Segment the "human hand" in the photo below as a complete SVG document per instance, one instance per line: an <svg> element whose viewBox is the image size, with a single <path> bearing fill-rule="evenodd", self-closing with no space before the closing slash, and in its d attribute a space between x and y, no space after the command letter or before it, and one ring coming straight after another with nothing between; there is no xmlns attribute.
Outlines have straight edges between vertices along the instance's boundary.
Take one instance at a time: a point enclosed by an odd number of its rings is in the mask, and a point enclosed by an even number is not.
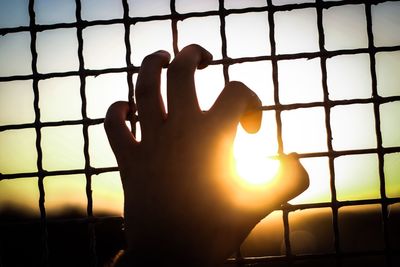
<svg viewBox="0 0 400 267"><path fill-rule="evenodd" d="M232 147L239 121L248 132L257 132L260 126L262 113L260 109L261 102L257 96L243 84L238 82L230 82L224 89L210 110L203 113L198 104L195 89L194 74L195 70L205 68L212 59L211 54L198 45L190 45L181 50L169 65L170 55L164 51L159 51L148 56L144 59L139 73L136 88L137 107L124 102L114 103L109 109L104 124L112 148L115 154L121 174L125 200L125 229L128 248L119 265L144 266L218 266L237 249L254 226L263 218L279 206L305 190L308 186L308 175L295 156L284 156L281 165L282 170L276 185L261 192L256 193L242 188L236 183ZM142 137L139 143L124 123L137 110L141 128ZM162 67L167 67L167 93L168 115L165 111L160 92L160 76ZM237 201L247 195L256 205L244 204Z"/></svg>

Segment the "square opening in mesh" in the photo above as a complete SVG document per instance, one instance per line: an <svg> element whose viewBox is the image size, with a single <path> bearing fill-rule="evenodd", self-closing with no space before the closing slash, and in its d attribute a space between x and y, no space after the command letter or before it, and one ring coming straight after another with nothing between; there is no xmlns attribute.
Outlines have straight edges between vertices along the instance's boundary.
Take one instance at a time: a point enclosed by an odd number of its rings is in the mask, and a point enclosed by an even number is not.
<svg viewBox="0 0 400 267"><path fill-rule="evenodd" d="M108 216L112 215L117 216L123 216L124 199L124 195L119 172L107 172L92 176L92 185L93 207L93 211L95 216Z"/></svg>
<svg viewBox="0 0 400 267"><path fill-rule="evenodd" d="M89 132L89 145L90 165L94 167L116 167L117 163L113 152L111 148L105 132L104 126L105 125L102 124L98 125L90 126L88 130Z"/></svg>
<svg viewBox="0 0 400 267"><path fill-rule="evenodd" d="M334 159L335 177L335 182L337 193L337 199L341 201L367 199L375 199L380 198L380 185L378 165L378 158L376 154L362 154L358 155L348 155L339 157Z"/></svg>
<svg viewBox="0 0 400 267"><path fill-rule="evenodd" d="M382 136L382 143L383 147L400 147L400 125L399 121L400 109L400 101L385 103L380 105L380 118L381 116L380 124Z"/></svg>
<svg viewBox="0 0 400 267"><path fill-rule="evenodd" d="M124 40L125 29L123 24L115 24L111 25L101 25L88 27L83 30L83 52L85 64L85 68L90 69L102 69L109 68L126 67L125 55L126 51Z"/></svg>
<svg viewBox="0 0 400 267"><path fill-rule="evenodd" d="M294 4L309 3L313 3L316 1L314 0L272 0L273 5L279 6L281 5Z"/></svg>
<svg viewBox="0 0 400 267"><path fill-rule="evenodd" d="M37 171L37 162L36 139L36 134L35 129L28 128L26 129L12 130L4 131L0 132L0 173L4 174L15 173L20 173L33 172Z"/></svg>
<svg viewBox="0 0 400 267"><path fill-rule="evenodd" d="M84 174L75 174L71 175L49 176L44 178L44 187L46 194L46 212L49 217L57 216L64 213L68 216L80 216L85 215L85 211L87 206L86 187L86 179Z"/></svg>
<svg viewBox="0 0 400 267"><path fill-rule="evenodd" d="M340 105L336 106L331 109L331 119L332 136L333 138L332 143L334 150L344 150L359 149L376 148L377 144L375 129L375 125L373 104L358 104L354 105Z"/></svg>
<svg viewBox="0 0 400 267"><path fill-rule="evenodd" d="M384 248L381 207L380 205L366 205L362 206L350 206L339 208L338 218L340 239L340 245L343 251L350 252L380 250Z"/></svg>
<svg viewBox="0 0 400 267"><path fill-rule="evenodd" d="M223 69L222 65L211 65L204 69L196 71L195 76L196 92L198 101L201 109L204 110L209 110L212 106L224 87L225 82L224 81L223 73Z"/></svg>
<svg viewBox="0 0 400 267"><path fill-rule="evenodd" d="M394 52L381 52L376 54L376 70L377 80L378 94L383 97L396 96L400 96L400 77L399 73L400 67L400 51L396 51Z"/></svg>
<svg viewBox="0 0 400 267"><path fill-rule="evenodd" d="M277 131L276 116L276 111L264 111L263 114L260 130L255 134L250 134L246 133L244 129L240 125L238 128L235 139L234 148L234 152L235 156L250 158L256 156L254 155L264 158L268 156L272 156L278 153Z"/></svg>
<svg viewBox="0 0 400 267"><path fill-rule="evenodd" d="M332 210L329 208L321 208L317 209L308 209L289 213L290 240L291 244L292 253L297 255L302 254L318 254L334 252L334 237L332 221Z"/></svg>
<svg viewBox="0 0 400 267"><path fill-rule="evenodd" d="M227 42L227 53L228 57L235 58L253 56L257 56L270 55L271 53L269 38L268 12L250 12L252 13L236 14L231 14L225 18L226 25L225 29Z"/></svg>
<svg viewBox="0 0 400 267"><path fill-rule="evenodd" d="M386 195L393 198L396 197L400 197L400 153L389 153L391 154L386 154L384 157L384 163L385 183Z"/></svg>
<svg viewBox="0 0 400 267"><path fill-rule="evenodd" d="M81 15L83 20L93 21L94 20L108 20L112 19L123 18L124 10L123 11L122 1L108 0L87 0L81 1L82 9L82 13Z"/></svg>
<svg viewBox="0 0 400 267"><path fill-rule="evenodd" d="M231 65L229 68L229 74L230 80L235 81L241 81L253 91L255 92L262 102L263 105L275 105L274 94L274 87L272 77L272 65L270 61L259 61L257 62L246 62L244 63Z"/></svg>
<svg viewBox="0 0 400 267"><path fill-rule="evenodd" d="M321 80L322 80L321 75L320 58L308 60L304 59L278 61L279 97L280 102L283 104L300 103L319 102L323 102L323 92Z"/></svg>
<svg viewBox="0 0 400 267"><path fill-rule="evenodd" d="M41 144L43 152L43 168L50 171L57 170L82 169L85 167L85 160L83 150L84 143L83 136L82 125L66 125L68 126L48 127L41 128L42 137Z"/></svg>
<svg viewBox="0 0 400 267"><path fill-rule="evenodd" d="M221 46L220 25L220 20L218 16L209 16L207 17L203 17L197 18L195 17L186 19L182 21L178 21L177 28L178 26L178 43L179 49L181 49L188 45L193 44L197 44L203 47L207 50L212 54L214 59L218 59L222 58Z"/></svg>
<svg viewBox="0 0 400 267"><path fill-rule="evenodd" d="M314 108L304 108L286 111L282 111L282 136L284 144L284 149L285 153L296 152L296 153L319 152L327 151L326 129L325 124L325 116L324 109L320 107L316 107Z"/></svg>
<svg viewBox="0 0 400 267"><path fill-rule="evenodd" d="M0 1L0 24L2 28L16 27L21 26L28 26L30 22L30 21L27 2L26 0L24 1Z"/></svg>
<svg viewBox="0 0 400 267"><path fill-rule="evenodd" d="M36 22L36 24L42 24L42 25L46 24L67 23L76 22L75 12L76 14L76 8L75 1L67 0L56 0L58 1L50 0L34 0L34 7Z"/></svg>
<svg viewBox="0 0 400 267"><path fill-rule="evenodd" d="M166 15L171 13L170 7L170 3L169 1L161 0L154 0L150 1L146 0L128 0L129 6L129 16L132 17L143 17L157 15Z"/></svg>
<svg viewBox="0 0 400 267"><path fill-rule="evenodd" d="M82 107L80 91L80 78L77 76L70 76L72 77L54 78L39 81L39 106L41 113L41 121L45 122L50 121L75 120L82 119L81 111Z"/></svg>
<svg viewBox="0 0 400 267"><path fill-rule="evenodd" d="M176 0L175 3L176 11L179 13L200 12L202 12L214 10L218 10L219 8L219 1L217 0L204 0L200 1L182 0Z"/></svg>
<svg viewBox="0 0 400 267"><path fill-rule="evenodd" d="M330 174L329 165L329 158L325 157L317 157L313 158L302 158L300 161L303 166L306 170L309 176L310 184L306 191L301 194L295 198L289 201L290 204L303 204L310 203L331 202Z"/></svg>
<svg viewBox="0 0 400 267"><path fill-rule="evenodd" d="M39 193L38 182L37 177L30 177L28 178L23 178L4 180L0 181L0 214L8 212L15 212L20 211L19 215L31 216L37 219L40 215L38 203L39 199Z"/></svg>
<svg viewBox="0 0 400 267"><path fill-rule="evenodd" d="M37 62L37 68L39 73L63 72L70 71L75 71L79 69L78 50L78 42L75 27L70 29L65 29L49 30L37 33L37 41L36 41L38 57Z"/></svg>
<svg viewBox="0 0 400 267"><path fill-rule="evenodd" d="M301 9L289 11L274 12L276 49L277 54L288 54L306 52L315 52L319 50L318 38L317 19L316 9L312 8L308 8L304 9Z"/></svg>
<svg viewBox="0 0 400 267"><path fill-rule="evenodd" d="M327 79L328 83L329 99L333 100L354 99L363 99L372 97L372 93L369 54L357 54L355 55L342 55L327 59L326 66L327 64Z"/></svg>
<svg viewBox="0 0 400 267"><path fill-rule="evenodd" d="M144 57L159 50L165 50L170 53L172 58L173 53L172 42L172 37L171 20L156 20L158 21L139 22L131 26L130 41L132 51L131 58L132 63L136 66L140 66Z"/></svg>
<svg viewBox="0 0 400 267"><path fill-rule="evenodd" d="M0 64L0 76L3 77L17 75L24 75L32 73L31 65L32 61L32 57L30 48L31 42L30 32L19 32L17 33L11 33L4 35L0 36L0 62L7 62L7 64Z"/></svg>
<svg viewBox="0 0 400 267"><path fill-rule="evenodd" d="M323 24L325 36L325 49L330 50L347 49L364 48L368 47L368 41L365 9L364 5L344 5L323 10Z"/></svg>
<svg viewBox="0 0 400 267"><path fill-rule="evenodd" d="M235 0L224 0L224 8L227 9L238 9L252 7L262 7L267 6L267 1L263 0L243 0L239 1Z"/></svg>
<svg viewBox="0 0 400 267"><path fill-rule="evenodd" d="M371 6L372 20L372 25L374 38L374 42L375 46L394 46L400 44L400 34L395 30L400 28L400 2L389 1L387 2Z"/></svg>
<svg viewBox="0 0 400 267"><path fill-rule="evenodd" d="M34 122L35 118L34 106L33 105L34 100L34 96L32 88L32 80L25 80L27 81L22 81L0 82L0 106L2 110L0 113L0 125L20 124L25 123L30 123Z"/></svg>
<svg viewBox="0 0 400 267"><path fill-rule="evenodd" d="M90 118L104 118L108 109L110 105L117 101L128 101L128 95L127 74L123 73L113 73L111 74L104 74L97 76L90 76L86 78L86 87L87 109L87 116Z"/></svg>

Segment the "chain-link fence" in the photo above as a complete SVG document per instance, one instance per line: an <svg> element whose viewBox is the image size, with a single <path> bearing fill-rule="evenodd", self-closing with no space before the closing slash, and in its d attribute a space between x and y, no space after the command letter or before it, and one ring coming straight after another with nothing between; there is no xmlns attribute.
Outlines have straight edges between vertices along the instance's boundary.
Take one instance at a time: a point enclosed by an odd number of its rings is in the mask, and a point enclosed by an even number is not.
<svg viewBox="0 0 400 267"><path fill-rule="evenodd" d="M170 25L172 51L177 54L180 39L179 22L194 18L206 18L211 16L219 18L219 38L221 58L213 61L210 65L221 66L224 82L228 82L231 78L230 68L238 64L254 62L267 62L271 65L270 72L262 74L272 80L273 100L270 105L262 106L265 112L273 111L276 128L277 153L285 153L285 112L319 108L323 119L324 135L322 142L326 148L320 151L299 152L300 159L326 159L329 173L330 201L311 203L287 204L280 209L283 232L283 246L281 255L259 255L247 256L238 252L237 256L228 260L227 264L270 266L293 265L327 265L344 266L357 263L357 258L368 259L372 257L379 258L378 266L397 266L399 259L399 239L396 221L391 221L390 212L400 201L400 195L387 192L388 184L388 169L399 163L390 164L388 158L398 158L400 151L400 143L389 144L381 127L386 116L383 107L389 104L398 106L400 102L400 84L396 84L398 90L393 95L380 90L379 63L381 55L398 58L400 53L400 42L388 45L377 43L375 36L379 29L374 26L375 20L383 19L373 15L374 8L388 4L396 6L400 10L398 1L347 0L341 1L301 1L297 4L286 4L270 0L258 6L253 6L250 0L247 7L228 7L224 0L218 0L218 7L213 10L187 12L183 13L177 11L175 0L169 2L170 13L164 15L132 16L130 12L132 8L128 0L122 0L123 18L89 21L82 19L82 0L75 0L75 22L49 24L43 25L36 22L35 0L29 0L29 25L0 29L1 39L12 33L30 33L31 74L21 75L0 75L0 83L6 84L13 81L32 81L34 117L34 122L18 124L0 123L0 133L14 130L33 129L35 133L36 164L37 172L0 173L0 180L5 180L25 178L36 179L39 193L40 222L19 224L20 229L39 230L36 244L41 254L36 260L45 266L52 257L52 241L48 234L49 229L71 229L80 224L85 225L86 233L81 233L85 238L84 247L89 259L86 263L94 266L99 263L99 253L97 227L105 224L114 225L114 230L122 226L122 218L93 216L92 177L95 175L118 171L118 167L93 167L89 146L92 142L89 131L89 127L103 124L104 118L91 118L88 114L88 100L87 83L89 78L105 74L126 74L126 99L134 99L134 78L141 67L132 63L133 48L131 36L132 27L141 22L167 21ZM80 174L86 177L87 218L60 220L50 223L46 213L44 180L52 176ZM42 145L43 129L77 125L82 127L84 168L47 170L43 165L43 149ZM64 77L75 77L79 79L79 90L81 105L81 120L42 121L40 103L39 83L44 80ZM90 26L120 25L124 28L125 67L91 69L86 66L83 31ZM329 222L333 237L331 251L319 253L297 254L292 247L293 238L291 234L291 214L297 210L323 210L329 210ZM38 58L37 35L42 32L62 29L76 29L78 66L76 71L41 73L38 69ZM361 199L349 199L338 197L337 179L340 158L370 156L375 159L379 181L377 185L378 197L374 196ZM282 100L280 69L280 63L318 59L320 69L321 101L302 101L291 103ZM366 97L355 96L335 99L330 90L330 60L353 55L362 55L367 58L371 91L370 95ZM353 207L368 207L372 205L378 209L376 217L381 225L381 245L370 249L352 251L345 248L342 241L345 234L340 225L341 210ZM253 56L233 57L229 54L229 36L227 37L227 21L231 15L256 14L264 16L268 26L264 31L269 40L264 40L268 53ZM278 47L281 40L277 36L277 14L290 14L304 10L314 12L316 20L317 51L301 51L301 48L286 52ZM372 133L376 146L365 148L335 146L335 131L332 120L340 107L342 115L352 114L352 107L366 106L370 109ZM330 11L335 12L356 7L364 12L365 20L366 46L345 48L335 48L327 44L332 37L326 33L326 25L324 18L329 16ZM19 247L7 248L7 241L3 239L0 252L3 265L7 266L11 259L5 254ZM399 173L390 182L392 188L400 188ZM0 225L4 231L16 223L3 221ZM398 28L393 28L393 35L399 36ZM20 240L20 246L33 245ZM119 247L123 247L123 241L118 240ZM297 43L292 43L288 46L296 47ZM253 26L244 24L244 29ZM57 224L66 226L57 228ZM347 25L351 28L355 25Z"/></svg>

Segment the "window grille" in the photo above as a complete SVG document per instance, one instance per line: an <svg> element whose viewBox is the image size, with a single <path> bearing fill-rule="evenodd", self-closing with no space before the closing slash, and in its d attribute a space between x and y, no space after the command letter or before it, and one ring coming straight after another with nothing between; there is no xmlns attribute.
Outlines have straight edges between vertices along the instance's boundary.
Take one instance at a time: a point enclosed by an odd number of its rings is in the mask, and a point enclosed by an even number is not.
<svg viewBox="0 0 400 267"><path fill-rule="evenodd" d="M38 24L35 15L35 0L29 0L29 25L0 29L0 38L8 34L24 32L30 34L31 74L15 75L0 75L0 82L23 81L32 80L34 115L34 122L18 124L0 124L0 133L12 130L33 129L36 135L35 146L37 157L36 172L0 173L0 181L5 180L38 177L40 223L21 223L22 228L30 224L40 228L39 238L42 255L37 259L43 267L48 263L51 251L48 233L50 222L46 213L44 180L48 177L82 174L86 177L87 218L60 220L52 223L71 226L78 223L86 224L89 237L87 244L91 266L96 266L99 261L99 253L96 247L96 225L103 224L122 225L122 218L95 216L93 212L92 177L99 174L118 171L118 167L95 167L91 164L89 126L102 125L104 118L92 119L88 115L87 79L98 75L118 73L126 75L127 93L128 99L132 99L134 94L134 75L138 73L140 67L132 62L132 55L135 51L130 40L131 26L140 22L169 21L171 26L173 53L180 51L178 47L179 33L178 22L193 18L218 17L220 21L219 37L221 44L221 58L213 61L211 65L222 66L225 84L231 79L229 69L236 64L251 62L271 62L271 73L265 73L273 82L273 104L262 106L263 112L274 111L277 135L278 153L284 153L284 146L282 114L287 111L309 108L321 108L324 113L324 125L326 133L325 143L327 147L326 151L299 153L301 159L326 157L328 159L331 200L326 202L295 204L287 204L281 207L283 227L284 251L281 255L261 255L249 257L238 252L236 256L227 260L227 266L245 266L249 265L262 266L300 265L307 263L329 262L336 266L346 266L347 261L374 256L382 258L381 266L398 266L400 248L391 241L395 230L390 220L389 207L400 203L400 196L388 196L386 189L387 177L385 166L385 156L400 153L400 144L386 146L383 142L381 106L387 103L400 103L400 93L387 96L380 95L378 87L377 68L377 53L400 51L400 42L393 45L377 45L374 41L374 22L372 14L373 7L387 3L395 3L400 1L371 0L315 1L301 1L297 4L283 4L279 5L277 1L267 0L263 6L227 9L224 0L218 0L218 9L198 12L177 12L176 0L170 0L170 14L136 17L130 16L129 0L122 0L123 18L87 21L81 18L82 5L81 0L75 0L76 22L60 23L46 25ZM332 252L305 255L295 253L291 246L292 242L290 234L290 215L297 210L328 208L333 216L331 221L334 240ZM379 197L343 201L338 198L336 179L337 175L335 160L344 156L359 156L361 155L373 155L378 158L379 186ZM363 149L334 149L331 118L334 108L340 106L348 107L360 104L370 104L374 110L373 133L376 139L376 147ZM378 205L381 213L383 248L350 252L344 250L340 240L344 237L339 224L339 209L349 207L363 207L369 205ZM362 54L368 56L372 95L366 98L357 97L335 100L330 99L327 64L328 60L341 56ZM280 96L279 63L290 62L300 59L319 59L323 94L323 100L284 104ZM79 77L82 119L45 122L41 121L39 82L49 78ZM229 45L226 30L226 19L231 14L266 13L269 28L267 44L270 48L270 54L239 57L230 57L228 51ZM51 127L74 126L82 126L84 164L83 168L47 170L43 165L42 130ZM125 67L116 67L93 69L86 67L85 63L83 30L89 26L120 25L124 26ZM276 27L276 13L286 11L306 10L311 9L316 12L318 40L318 52L303 51L291 53L281 53L277 50ZM58 29L76 29L78 61L78 70L62 72L41 73L38 69L38 57L37 36L40 32ZM350 7L361 5L365 11L367 40L367 46L341 49L326 49L327 36L325 32L324 19L325 12L337 7ZM6 266L6 243L1 242L0 266ZM7 229L12 223L4 221L0 223L1 229ZM396 185L400 187L398 172Z"/></svg>

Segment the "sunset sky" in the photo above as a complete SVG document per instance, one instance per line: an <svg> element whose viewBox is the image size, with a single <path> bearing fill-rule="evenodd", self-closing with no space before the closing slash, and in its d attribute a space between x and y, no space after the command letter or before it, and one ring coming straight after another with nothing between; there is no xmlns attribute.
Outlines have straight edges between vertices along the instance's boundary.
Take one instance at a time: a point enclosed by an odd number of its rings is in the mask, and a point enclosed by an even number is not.
<svg viewBox="0 0 400 267"><path fill-rule="evenodd" d="M321 106L285 110L281 112L282 126L283 152L313 153L317 154L300 160L310 174L310 188L290 203L331 202L329 159L324 152L328 152L325 109ZM269 59L229 65L229 80L241 80L257 93L266 108L261 129L256 135L248 135L239 127L235 147L237 160L254 158L242 164L242 168L265 172L265 158L278 153L276 113L271 106L275 105L271 61ZM0 131L0 174L16 174L33 173L32 177L0 180L0 209L10 206L24 207L38 214L37 160L35 128L27 127L23 129ZM349 105L335 105L330 111L333 150L338 151L373 149L377 147L374 106L371 102ZM334 161L338 200L375 199L380 197L379 166L378 155L373 153L338 156ZM367 99L372 96L369 53L348 54L327 58L327 82L330 100ZM324 102L320 58L278 61L279 99L281 104ZM239 58L271 55L269 36L268 11L226 15L227 56L234 59ZM85 167L83 128L81 124L41 128L41 145L43 153L43 169L48 171L69 170L81 170ZM334 7L323 10L323 23L325 34L325 47L328 51L367 48L368 42L365 5L359 4ZM306 8L274 13L276 53L280 55L319 51L316 8ZM77 74L64 77L39 80L40 122L77 121L82 120L80 88L80 79ZM41 31L37 33L36 47L38 54L37 69L39 73L60 73L79 70L77 30L73 27ZM126 68L124 34L124 24L118 24L86 27L83 31L85 69ZM0 81L0 126L27 124L35 122L33 79L16 79L12 81ZM87 116L91 119L104 118L107 108L115 101L129 99L125 72L86 77ZM137 23L130 26L131 62L138 67L145 55L160 49L167 50L173 55L171 19L158 19L153 21ZM31 35L28 30L0 36L0 78L32 75ZM45 176L46 207L48 214L57 213L62 206L77 206L86 210L87 200L85 189L86 179L84 174ZM220 27L220 16L209 16L178 21L178 49L192 43L200 44L212 53L216 61L222 58ZM400 1L390 1L372 6L374 45L378 47L400 46ZM93 205L95 215L103 211L122 216L123 195L118 172L106 172L92 177ZM375 56L379 97L400 96L400 50L391 52L378 52ZM35 0L36 24L75 23L75 0ZM208 110L224 86L223 67L217 63L196 73L197 93L202 110ZM88 126L90 165L95 168L117 166L102 124ZM400 147L400 100L379 105L383 148ZM87 21L122 18L123 12L122 1L110 0L82 0L82 19ZM28 0L0 0L0 28L12 28L29 25ZM383 156L387 197L400 197L400 153L389 153ZM129 0L130 17L171 14L169 1ZM176 12L182 13L218 10L218 0L196 1L176 0ZM225 9L266 6L266 1L245 1L225 0ZM316 1L276 1L272 4L279 5ZM165 71L161 90L165 98ZM253 174L244 170L244 176Z"/></svg>

